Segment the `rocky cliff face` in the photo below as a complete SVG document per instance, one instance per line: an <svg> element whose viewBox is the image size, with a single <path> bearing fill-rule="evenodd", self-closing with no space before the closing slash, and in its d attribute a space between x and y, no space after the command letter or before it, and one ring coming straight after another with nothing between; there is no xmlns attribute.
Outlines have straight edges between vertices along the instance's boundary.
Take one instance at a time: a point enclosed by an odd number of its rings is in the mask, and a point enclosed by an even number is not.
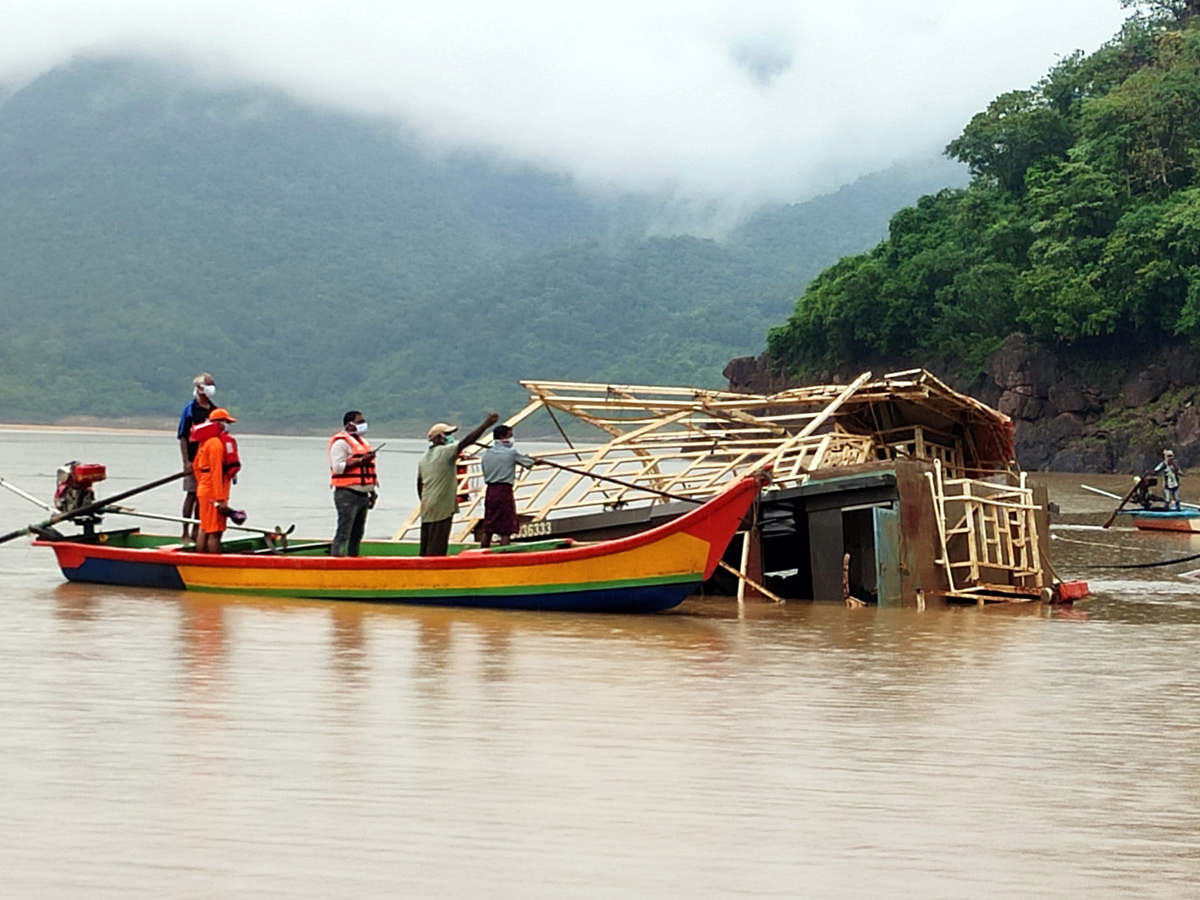
<svg viewBox="0 0 1200 900"><path fill-rule="evenodd" d="M1159 462L1163 448L1172 447L1182 467L1200 465L1200 358L1190 346L1179 344L1157 349L1114 352L1104 358L1073 352L1057 352L1015 333L987 360L984 377L970 384L949 376L946 382L1000 409L1014 419L1018 460L1024 469L1058 471L1139 472ZM724 371L731 390L771 393L795 384L776 371L767 356L733 359ZM894 364L878 371L888 371L920 363Z"/></svg>

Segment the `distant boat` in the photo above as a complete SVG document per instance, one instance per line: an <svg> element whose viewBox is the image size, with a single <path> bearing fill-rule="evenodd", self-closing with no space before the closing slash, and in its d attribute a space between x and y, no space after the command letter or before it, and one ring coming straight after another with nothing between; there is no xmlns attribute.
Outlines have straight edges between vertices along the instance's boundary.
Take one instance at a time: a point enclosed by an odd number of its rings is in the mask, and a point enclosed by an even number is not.
<svg viewBox="0 0 1200 900"><path fill-rule="evenodd" d="M757 478L743 478L704 504L661 526L625 538L588 544L562 540L481 550L459 548L455 556L420 557L415 543L393 541L363 542L361 557L330 558L327 543L300 543L273 553L261 537L229 542L224 554L200 554L181 548L172 537L141 534L137 529L93 533L56 540L36 539L34 545L52 547L65 577L76 582L301 598L511 609L593 612L654 612L677 606L711 577L762 486Z"/></svg>
<svg viewBox="0 0 1200 900"><path fill-rule="evenodd" d="M1130 518L1136 529L1148 531L1165 531L1189 533L1200 533L1200 507L1184 503L1182 510L1173 510L1162 508L1149 508L1139 505L1124 506L1129 502L1133 492L1123 498L1117 494L1084 484L1080 486L1088 492L1120 501L1121 505L1113 515ZM1147 502L1162 502L1160 498L1150 498Z"/></svg>
<svg viewBox="0 0 1200 900"><path fill-rule="evenodd" d="M1149 510L1137 508L1120 510L1119 515L1131 518L1134 526L1139 530L1154 531L1165 531L1191 533L1200 533L1200 510L1189 509L1179 510Z"/></svg>

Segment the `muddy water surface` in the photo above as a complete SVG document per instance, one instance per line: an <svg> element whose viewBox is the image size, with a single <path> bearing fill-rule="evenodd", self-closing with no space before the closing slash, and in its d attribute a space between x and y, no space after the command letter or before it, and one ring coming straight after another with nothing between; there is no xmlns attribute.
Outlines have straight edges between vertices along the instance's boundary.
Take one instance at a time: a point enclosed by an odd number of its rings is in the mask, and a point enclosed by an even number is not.
<svg viewBox="0 0 1200 900"><path fill-rule="evenodd" d="M1058 568L1093 582L1093 601L1066 611L1036 606L890 612L798 603L737 609L724 601L691 600L674 613L643 617L564 616L254 600L65 584L48 553L18 542L0 547L0 895L21 898L308 897L812 897L816 898L1187 897L1200 891L1200 583L1186 576L1200 561L1151 570L1087 569L1200 554L1199 539L1073 529L1054 532ZM330 534L334 515L324 481L323 440L246 437L242 442L246 468L234 498L259 524L294 523L307 535ZM108 463L111 492L173 471L178 455L170 436L0 433L0 475L48 497L56 464L71 457ZM414 452L383 455L384 496L368 532L388 536L411 507ZM1077 491L1080 479L1114 490L1124 479L1053 477L1050 489L1064 509L1103 512L1109 503ZM0 531L37 519L36 509L8 493L0 495ZM175 513L181 494L172 486L138 501L147 510Z"/></svg>

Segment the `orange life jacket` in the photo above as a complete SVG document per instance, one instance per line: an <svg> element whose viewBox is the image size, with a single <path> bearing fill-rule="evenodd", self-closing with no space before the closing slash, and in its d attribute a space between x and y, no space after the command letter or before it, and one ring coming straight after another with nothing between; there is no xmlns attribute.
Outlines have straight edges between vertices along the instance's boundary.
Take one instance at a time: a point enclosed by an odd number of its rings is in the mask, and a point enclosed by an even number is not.
<svg viewBox="0 0 1200 900"><path fill-rule="evenodd" d="M210 437L218 436L221 432L219 422L206 420L206 421L191 427L189 439L192 443L199 445L204 443Z"/></svg>
<svg viewBox="0 0 1200 900"><path fill-rule="evenodd" d="M241 467L237 443L234 437L228 433L221 431L220 422L214 421L207 421L191 428L190 439L193 443L202 444L210 437L220 437L223 447L223 476L227 481L235 478Z"/></svg>
<svg viewBox="0 0 1200 900"><path fill-rule="evenodd" d="M373 487L378 485L375 463L373 459L359 462L347 462L346 470L341 474L331 472L331 487L369 486ZM370 452L370 446L368 442L357 435L342 431L336 434L330 439L328 448L331 453L335 441L344 440L350 445L353 454L358 455Z"/></svg>
<svg viewBox="0 0 1200 900"><path fill-rule="evenodd" d="M223 471L224 479L229 480L234 479L240 470L241 466L237 443L234 437L227 432L220 435L224 450Z"/></svg>

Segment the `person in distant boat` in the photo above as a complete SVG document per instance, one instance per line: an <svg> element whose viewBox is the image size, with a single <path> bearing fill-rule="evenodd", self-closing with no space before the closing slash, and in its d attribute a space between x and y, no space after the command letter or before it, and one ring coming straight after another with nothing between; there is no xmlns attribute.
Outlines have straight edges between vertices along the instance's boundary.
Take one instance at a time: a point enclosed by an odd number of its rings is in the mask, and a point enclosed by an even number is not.
<svg viewBox="0 0 1200 900"><path fill-rule="evenodd" d="M500 545L507 545L520 528L513 491L516 475L516 467L532 468L538 461L516 450L513 444L514 431L508 424L499 424L493 430L494 443L483 452L481 459L482 473L486 486L484 519L481 527L480 546L485 549L490 547L493 535L498 536Z"/></svg>
<svg viewBox="0 0 1200 900"><path fill-rule="evenodd" d="M345 413L343 420L343 429L332 436L328 446L328 454L334 503L337 514L337 526L330 553L336 557L358 557L368 512L376 503L379 483L375 464L376 453L364 437L369 427L361 411L352 410Z"/></svg>
<svg viewBox="0 0 1200 900"><path fill-rule="evenodd" d="M181 516L186 519L195 519L197 505L197 483L191 467L200 444L192 436L192 428L204 423L215 406L214 399L216 389L213 375L202 373L193 379L193 398L183 409L180 419L177 434L184 469L188 472L183 481L185 497ZM197 540L197 526L184 524L182 538L184 542Z"/></svg>
<svg viewBox="0 0 1200 900"><path fill-rule="evenodd" d="M418 464L417 492L420 499L421 523L420 556L447 556L452 521L458 509L458 483L457 460L462 449L472 444L490 427L498 421L499 416L493 412L459 444L452 437L458 426L441 423L434 424L428 431L430 446Z"/></svg>
<svg viewBox="0 0 1200 900"><path fill-rule="evenodd" d="M1181 474L1172 450L1166 448L1163 452L1164 459L1154 469L1154 473L1162 473L1163 479L1163 491L1165 503L1167 509L1181 510L1179 491L1181 480Z"/></svg>
<svg viewBox="0 0 1200 900"><path fill-rule="evenodd" d="M228 506L231 484L241 466L236 441L227 433L228 425L237 421L227 410L217 407L208 412L208 422L217 425L213 432L201 442L193 461L193 469L196 481L196 496L200 523L196 541L196 551L202 553L220 553L223 534L226 529L226 519L232 517L237 524L245 519L244 513L232 511Z"/></svg>

